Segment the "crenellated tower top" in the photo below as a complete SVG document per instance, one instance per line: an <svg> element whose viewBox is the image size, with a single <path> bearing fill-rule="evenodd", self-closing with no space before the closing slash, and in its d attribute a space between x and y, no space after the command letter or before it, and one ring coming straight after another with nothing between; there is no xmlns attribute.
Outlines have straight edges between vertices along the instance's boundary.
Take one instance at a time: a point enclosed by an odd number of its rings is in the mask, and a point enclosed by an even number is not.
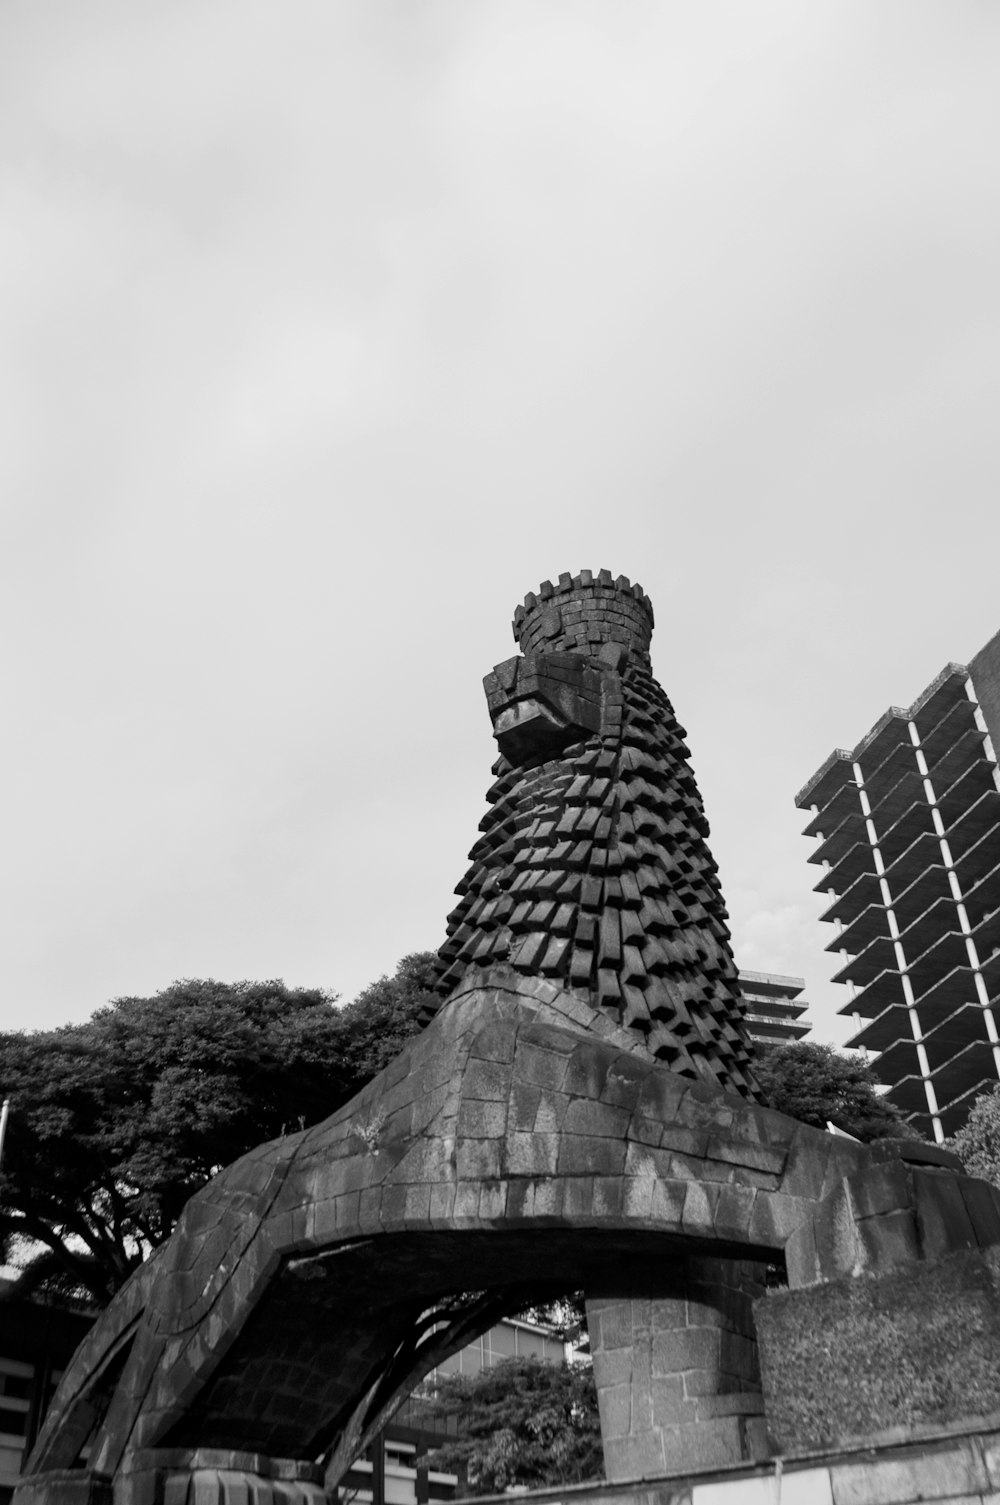
<svg viewBox="0 0 1000 1505"><path fill-rule="evenodd" d="M635 653L648 653L654 622L652 605L642 588L624 576L613 578L609 570L603 569L596 573L584 569L574 576L561 573L557 584L543 581L537 593L529 593L515 611L512 625L514 638L524 652L574 652L593 654L605 642L619 643Z"/></svg>

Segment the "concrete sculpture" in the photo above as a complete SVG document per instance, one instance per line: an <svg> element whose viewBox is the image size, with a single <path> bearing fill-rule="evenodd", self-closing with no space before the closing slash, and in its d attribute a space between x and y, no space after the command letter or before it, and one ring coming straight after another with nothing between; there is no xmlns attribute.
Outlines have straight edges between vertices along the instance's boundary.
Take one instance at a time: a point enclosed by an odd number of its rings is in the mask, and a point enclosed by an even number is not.
<svg viewBox="0 0 1000 1505"><path fill-rule="evenodd" d="M608 1478L645 1476L759 1455L769 1449L751 1309L760 1261L785 1262L793 1299L807 1287L918 1266L954 1251L1000 1243L1000 1196L948 1170L949 1157L926 1146L868 1148L815 1131L756 1105L725 916L682 732L648 665L652 612L640 588L604 572L564 576L519 607L513 630L523 652L486 677L487 695L501 754L489 806L441 955L441 1004L423 1030L379 1077L323 1124L261 1147L220 1174L189 1203L174 1234L121 1292L68 1367L19 1494L19 1505L115 1500L115 1505L210 1505L217 1500L305 1505L336 1480L421 1375L531 1293L582 1288L588 1296Z"/></svg>

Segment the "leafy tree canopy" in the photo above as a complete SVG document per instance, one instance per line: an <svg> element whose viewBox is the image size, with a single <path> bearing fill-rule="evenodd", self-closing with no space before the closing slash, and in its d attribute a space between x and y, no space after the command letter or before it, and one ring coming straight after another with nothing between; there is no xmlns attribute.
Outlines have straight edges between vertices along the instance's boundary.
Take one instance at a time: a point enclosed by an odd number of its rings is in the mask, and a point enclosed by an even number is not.
<svg viewBox="0 0 1000 1505"><path fill-rule="evenodd" d="M878 1093L878 1077L859 1056L838 1053L830 1045L808 1042L796 1042L771 1048L759 1056L754 1070L766 1105L803 1122L825 1130L828 1121L864 1143L879 1138L918 1138L897 1108Z"/></svg>
<svg viewBox="0 0 1000 1505"><path fill-rule="evenodd" d="M1000 1085L991 1091L976 1098L965 1125L944 1145L959 1156L969 1174L987 1180L1000 1188Z"/></svg>
<svg viewBox="0 0 1000 1505"><path fill-rule="evenodd" d="M118 999L83 1024L30 1033L0 1032L0 1096L10 1096L12 1108L0 1182L0 1238L8 1249L20 1237L39 1250L17 1284L21 1294L40 1288L105 1304L149 1251L168 1236L187 1199L218 1170L257 1144L320 1121L334 1111L390 1060L417 1027L416 1016L428 999L433 953L404 957L393 979L381 978L344 1009L322 990L286 988L280 981L225 984L210 980L179 981L153 997Z"/></svg>
<svg viewBox="0 0 1000 1505"><path fill-rule="evenodd" d="M552 1364L515 1356L473 1376L451 1375L439 1377L430 1406L435 1415L456 1417L459 1439L434 1452L432 1466L467 1473L470 1492L478 1495L504 1492L512 1487L529 1488L578 1483L604 1477L596 1389L589 1364Z"/></svg>

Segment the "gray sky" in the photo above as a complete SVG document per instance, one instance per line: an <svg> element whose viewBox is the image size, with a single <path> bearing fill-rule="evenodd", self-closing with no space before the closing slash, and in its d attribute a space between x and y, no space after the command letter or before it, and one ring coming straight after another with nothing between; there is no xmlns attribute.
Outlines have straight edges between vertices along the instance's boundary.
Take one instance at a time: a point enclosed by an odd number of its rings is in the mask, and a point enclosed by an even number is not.
<svg viewBox="0 0 1000 1505"><path fill-rule="evenodd" d="M0 553L4 700L3 1025L34 1028L82 1018L115 995L156 991L178 976L273 977L354 994L410 950L436 946L482 812L493 750L480 676L514 651L509 618L524 593L560 571L607 567L641 581L655 605L654 667L688 730L743 967L805 974L818 1035L843 1039L840 1003L793 795L834 746L854 743L890 703L909 703L949 659L966 660L997 629L1000 10L988 0L694 4L589 0L288 0L7 0L0 51Z"/></svg>

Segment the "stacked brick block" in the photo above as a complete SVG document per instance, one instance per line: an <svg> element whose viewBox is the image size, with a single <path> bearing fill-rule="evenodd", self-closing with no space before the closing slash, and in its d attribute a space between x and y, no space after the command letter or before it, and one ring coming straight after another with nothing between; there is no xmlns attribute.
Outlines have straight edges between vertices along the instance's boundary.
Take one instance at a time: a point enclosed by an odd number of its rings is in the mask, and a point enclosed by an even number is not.
<svg viewBox="0 0 1000 1505"><path fill-rule="evenodd" d="M762 1293L757 1266L749 1262L681 1257L673 1265L665 1285L673 1285L674 1295L592 1298L588 1302L595 1376L600 1398L606 1468L609 1479L662 1475L677 1467L706 1468L766 1455L767 1447L752 1303Z"/></svg>
<svg viewBox="0 0 1000 1505"><path fill-rule="evenodd" d="M670 702L651 673L648 649L653 625L652 607L640 587L603 569L544 583L515 613L513 630L525 656L498 666L484 683L504 754L497 763L489 804L441 953L440 991L447 996L471 967L511 969L518 974L553 979L632 1032L650 1054L681 1075L753 1094L749 1049L742 1022L742 1005L716 867L706 845L708 827L683 736ZM527 705L543 727L540 741L516 714Z"/></svg>

